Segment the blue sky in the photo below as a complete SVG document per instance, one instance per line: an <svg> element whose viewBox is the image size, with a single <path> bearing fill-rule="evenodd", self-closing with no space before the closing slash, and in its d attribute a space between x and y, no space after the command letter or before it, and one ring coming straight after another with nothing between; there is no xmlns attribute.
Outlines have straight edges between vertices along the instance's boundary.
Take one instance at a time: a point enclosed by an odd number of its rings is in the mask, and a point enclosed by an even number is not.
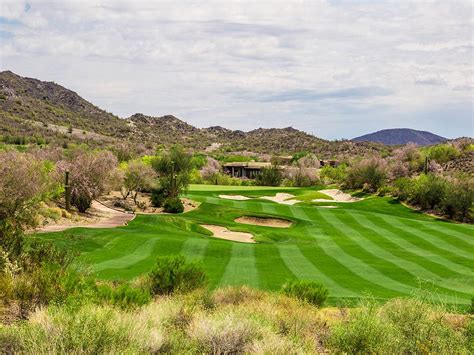
<svg viewBox="0 0 474 355"><path fill-rule="evenodd" d="M56 82L77 92L91 102L122 117L138 112L156 116L173 114L198 127L221 125L228 128L248 130L260 127L294 127L326 139L349 138L384 128L405 127L426 130L448 137L473 136L473 24L471 1L354 1L176 2L70 1L52 2L3 0L0 5L0 68L43 80Z"/></svg>

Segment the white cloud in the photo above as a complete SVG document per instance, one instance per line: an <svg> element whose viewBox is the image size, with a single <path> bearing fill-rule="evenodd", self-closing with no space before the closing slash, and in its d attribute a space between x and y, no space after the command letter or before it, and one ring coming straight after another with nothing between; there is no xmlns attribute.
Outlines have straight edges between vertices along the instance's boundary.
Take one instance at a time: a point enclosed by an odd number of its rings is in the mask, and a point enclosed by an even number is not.
<svg viewBox="0 0 474 355"><path fill-rule="evenodd" d="M472 130L472 113L458 107L471 107L473 74L472 5L467 1L433 2L285 2L160 2L71 1L53 2L29 1L29 11L21 1L1 3L0 27L14 36L0 40L0 66L20 74L55 81L78 92L93 103L124 117L138 111L153 115L176 114L199 126L222 125L245 130L260 126L293 126L331 138L353 135L358 120L365 123L358 128L372 130L403 123L434 107L455 107L461 123L454 127L435 114L430 128L444 135L459 135ZM293 100L264 100L265 95L283 98L289 93L301 96ZM384 95L374 94L367 88L375 88ZM329 93L331 100L320 100Z"/></svg>

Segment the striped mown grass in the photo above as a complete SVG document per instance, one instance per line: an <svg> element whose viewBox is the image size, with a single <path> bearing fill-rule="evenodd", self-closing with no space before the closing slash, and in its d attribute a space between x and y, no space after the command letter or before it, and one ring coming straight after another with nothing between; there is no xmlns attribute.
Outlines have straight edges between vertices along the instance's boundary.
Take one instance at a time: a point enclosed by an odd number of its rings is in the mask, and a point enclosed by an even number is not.
<svg viewBox="0 0 474 355"><path fill-rule="evenodd" d="M193 186L187 196L202 203L199 209L181 215L140 215L127 226L106 230L78 228L56 233L42 234L38 237L54 240L60 246L77 249L80 253L79 261L102 279L132 279L150 270L157 256L181 254L192 260L201 261L209 276L210 286L247 285L268 290L278 290L287 280L300 279L320 281L330 289L330 302L352 301L368 294L380 299L411 295L427 289L445 302L454 303L468 303L474 292L474 229L473 225L449 223L413 211L388 198L370 197L357 203L339 203L329 200L323 203L301 203L294 205L282 205L256 197L287 191L297 196L311 196L319 189ZM224 226L231 230L252 233L258 244L246 244L213 238L199 224L214 224ZM235 223L234 219L244 215L277 217L293 220L293 226L284 229ZM220 199L218 194L237 194L253 198L242 201ZM322 205L338 206L331 209L321 208Z"/></svg>

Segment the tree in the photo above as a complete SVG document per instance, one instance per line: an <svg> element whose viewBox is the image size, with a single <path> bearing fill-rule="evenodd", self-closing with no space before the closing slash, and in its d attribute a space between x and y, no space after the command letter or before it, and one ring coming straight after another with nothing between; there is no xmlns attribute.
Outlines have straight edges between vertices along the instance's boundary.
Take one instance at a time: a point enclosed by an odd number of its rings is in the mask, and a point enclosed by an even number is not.
<svg viewBox="0 0 474 355"><path fill-rule="evenodd" d="M191 155L185 151L183 147L179 145L173 145L169 151L155 158L152 162L152 166L159 176L160 187L166 192L166 198L176 198L186 189L189 183L191 169L192 171Z"/></svg>
<svg viewBox="0 0 474 355"><path fill-rule="evenodd" d="M150 190L153 186L154 182L156 178L156 174L152 167L143 162L139 160L135 160L137 161L132 161L127 164L124 170L122 193L125 200L131 194L136 205L137 202L137 197L138 193L143 191Z"/></svg>
<svg viewBox="0 0 474 355"><path fill-rule="evenodd" d="M387 166L385 160L379 157L374 156L364 159L350 168L345 183L350 188L363 188L371 192L377 191L384 183L387 177Z"/></svg>
<svg viewBox="0 0 474 355"><path fill-rule="evenodd" d="M446 181L442 177L432 174L427 175L423 174L416 179L413 189L412 194L410 201L420 206L424 209L433 209L438 206L443 199L445 195L446 191Z"/></svg>
<svg viewBox="0 0 474 355"><path fill-rule="evenodd" d="M9 253L16 255L20 253L22 247L23 233L25 229L35 227L36 222L35 218L38 204L44 199L48 197L48 193L52 190L55 182L53 166L45 163L31 155L26 153L20 153L16 151L8 151L10 152L0 153L0 249L3 249Z"/></svg>
<svg viewBox="0 0 474 355"><path fill-rule="evenodd" d="M218 180L218 176L221 171L221 167L220 163L216 159L209 157L207 157L207 162L205 166L200 170L200 173L203 179L209 181L213 181L216 185Z"/></svg>
<svg viewBox="0 0 474 355"><path fill-rule="evenodd" d="M278 186L281 184L283 177L280 169L276 166L272 166L270 167L261 169L260 173L256 176L255 183L256 185L265 186Z"/></svg>
<svg viewBox="0 0 474 355"><path fill-rule="evenodd" d="M460 221L469 220L469 214L473 208L474 200L474 183L472 178L464 177L460 177L452 180L447 186L445 194L441 201L441 210L451 218L459 219Z"/></svg>
<svg viewBox="0 0 474 355"><path fill-rule="evenodd" d="M89 151L74 152L76 153L68 160L60 163L60 168L61 172L70 171L71 200L71 204L77 208L79 212L85 212L91 205L93 200L102 194L107 191L115 168L117 164L117 159L111 152L106 151L93 152Z"/></svg>

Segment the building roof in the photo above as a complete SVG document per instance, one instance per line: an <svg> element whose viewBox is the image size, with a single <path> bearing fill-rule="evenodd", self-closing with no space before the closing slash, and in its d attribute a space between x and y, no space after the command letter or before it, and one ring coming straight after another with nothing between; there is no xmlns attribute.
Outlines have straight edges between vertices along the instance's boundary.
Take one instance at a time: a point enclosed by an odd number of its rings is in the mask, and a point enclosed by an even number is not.
<svg viewBox="0 0 474 355"><path fill-rule="evenodd" d="M248 168L259 169L267 167L270 167L272 164L269 162L230 162L224 164L224 167L244 167Z"/></svg>

